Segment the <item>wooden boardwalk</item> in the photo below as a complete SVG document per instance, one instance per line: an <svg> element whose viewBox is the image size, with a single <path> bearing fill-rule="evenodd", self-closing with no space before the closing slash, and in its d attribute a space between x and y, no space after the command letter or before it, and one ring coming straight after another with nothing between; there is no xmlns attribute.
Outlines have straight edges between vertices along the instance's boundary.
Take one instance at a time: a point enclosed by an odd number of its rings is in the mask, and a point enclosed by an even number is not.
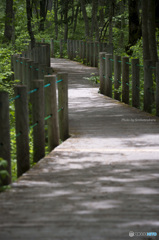
<svg viewBox="0 0 159 240"><path fill-rule="evenodd" d="M148 114L104 96L98 93L98 87L94 87L88 80L82 78L88 76L93 72L97 74L97 69L93 68L89 68L78 63L67 60L59 59L52 59L52 66L58 71L65 71L69 73L69 107L70 129L71 137L63 143L42 160L32 169L21 177L17 182L13 184L11 189L4 193L0 194L0 240L126 240L130 239L129 232L132 231L136 233L158 232L159 236L159 122L158 118L153 117ZM158 239L158 237L136 236L131 239Z"/></svg>

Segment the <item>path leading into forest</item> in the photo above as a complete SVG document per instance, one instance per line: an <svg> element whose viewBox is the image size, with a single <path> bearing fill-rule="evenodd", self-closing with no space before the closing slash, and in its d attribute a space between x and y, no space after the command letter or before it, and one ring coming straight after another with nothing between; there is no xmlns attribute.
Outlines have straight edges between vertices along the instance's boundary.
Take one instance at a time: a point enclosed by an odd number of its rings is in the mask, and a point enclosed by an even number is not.
<svg viewBox="0 0 159 240"><path fill-rule="evenodd" d="M93 87L91 83L83 78L90 75L93 72L97 73L97 69L93 68L89 68L78 63L62 59L52 59L52 65L56 71L65 71L69 73L69 107L70 129L71 137L63 143L42 160L32 169L25 174L12 186L11 190L4 193L0 194L0 240L128 240L130 231L141 233L152 232L158 232L158 237L134 237L131 239L159 239L159 119L124 104L99 94L98 87Z"/></svg>

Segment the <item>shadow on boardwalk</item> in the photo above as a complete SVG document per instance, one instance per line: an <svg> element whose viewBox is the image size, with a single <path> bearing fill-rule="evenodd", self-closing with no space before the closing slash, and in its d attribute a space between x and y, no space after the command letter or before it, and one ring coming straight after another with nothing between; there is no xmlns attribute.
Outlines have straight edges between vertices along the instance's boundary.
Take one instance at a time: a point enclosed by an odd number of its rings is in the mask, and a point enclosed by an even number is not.
<svg viewBox="0 0 159 240"><path fill-rule="evenodd" d="M158 119L147 114L111 99L98 94L98 88L91 85L88 81L83 79L84 76L88 76L93 72L98 74L96 68L89 68L77 63L66 60L52 59L52 65L58 71L68 71L69 75L69 107L70 129L71 137L38 163L35 167L21 177L18 182L14 183L12 189L0 195L1 214L0 215L0 240L37 240L69 240L106 240L129 239L129 232L157 232L159 228L158 204L159 194L158 181L159 183L159 123ZM132 239L149 239L141 236ZM157 237L152 237L152 239L157 239Z"/></svg>

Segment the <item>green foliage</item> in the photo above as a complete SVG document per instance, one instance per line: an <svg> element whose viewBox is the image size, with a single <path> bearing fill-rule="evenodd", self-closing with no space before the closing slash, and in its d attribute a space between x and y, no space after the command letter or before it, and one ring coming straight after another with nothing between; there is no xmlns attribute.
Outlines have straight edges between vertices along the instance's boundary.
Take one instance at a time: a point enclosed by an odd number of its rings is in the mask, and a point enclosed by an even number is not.
<svg viewBox="0 0 159 240"><path fill-rule="evenodd" d="M83 78L92 82L94 86L95 85L96 85L100 83L99 79L99 75L98 77L95 73L91 73L91 76L89 77L83 77Z"/></svg>
<svg viewBox="0 0 159 240"><path fill-rule="evenodd" d="M13 53L13 51L9 48L5 47L5 46L4 44L2 48L0 48L0 84L3 85L4 81L4 80L9 79L7 80L11 80L12 74L13 72L11 70L11 56Z"/></svg>
<svg viewBox="0 0 159 240"><path fill-rule="evenodd" d="M9 173L4 169L6 169L8 164L7 161L2 158L0 158L0 192L1 192L8 188L7 186L2 186L2 182L5 178L9 176Z"/></svg>

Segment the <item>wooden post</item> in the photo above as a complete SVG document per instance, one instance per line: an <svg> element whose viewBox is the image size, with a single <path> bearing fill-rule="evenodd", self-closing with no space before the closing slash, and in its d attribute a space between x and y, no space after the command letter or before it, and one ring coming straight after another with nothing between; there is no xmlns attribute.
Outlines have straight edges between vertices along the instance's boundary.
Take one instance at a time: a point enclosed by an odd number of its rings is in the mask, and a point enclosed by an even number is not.
<svg viewBox="0 0 159 240"><path fill-rule="evenodd" d="M95 50L94 48L95 54L95 55L94 62L95 60L94 66L97 67L98 67L99 55L99 43L97 40L94 45Z"/></svg>
<svg viewBox="0 0 159 240"><path fill-rule="evenodd" d="M18 76L17 71L17 56L15 53L13 56L13 64L14 76L14 80L17 80L18 79L17 74Z"/></svg>
<svg viewBox="0 0 159 240"><path fill-rule="evenodd" d="M35 56L34 57L34 61L39 63L39 47L37 46L35 46L34 51Z"/></svg>
<svg viewBox="0 0 159 240"><path fill-rule="evenodd" d="M104 81L105 79L104 88L104 95L109 96L107 97L112 97L112 62L109 60L113 57L112 56L111 54L105 54L105 59L106 57L105 64L105 76Z"/></svg>
<svg viewBox="0 0 159 240"><path fill-rule="evenodd" d="M49 117L47 121L48 127L48 139L49 151L51 151L56 147L59 145L59 137L58 118L57 108L56 91L56 75L48 76L49 75L45 76L45 85L50 84L50 86L46 87L45 90L45 96L46 112L46 116L48 116Z"/></svg>
<svg viewBox="0 0 159 240"><path fill-rule="evenodd" d="M33 141L34 154L33 156L34 162L37 162L45 156L45 133L44 108L44 81L42 80L34 80L33 83L33 89L37 89L37 91L33 93L32 109L33 117L33 126L35 125L35 127L33 127Z"/></svg>
<svg viewBox="0 0 159 240"><path fill-rule="evenodd" d="M79 56L81 60L82 58L82 49L83 45L82 47L83 41L81 39L79 42Z"/></svg>
<svg viewBox="0 0 159 240"><path fill-rule="evenodd" d="M60 43L60 58L64 57L63 56L63 40L61 38Z"/></svg>
<svg viewBox="0 0 159 240"><path fill-rule="evenodd" d="M67 51L68 59L70 59L70 39L67 39Z"/></svg>
<svg viewBox="0 0 159 240"><path fill-rule="evenodd" d="M86 46L86 64L89 65L90 63L90 42L87 41Z"/></svg>
<svg viewBox="0 0 159 240"><path fill-rule="evenodd" d="M38 75L38 79L43 79L44 81L44 77L46 74L46 68L47 68L45 64L40 64L39 67Z"/></svg>
<svg viewBox="0 0 159 240"><path fill-rule="evenodd" d="M7 170L9 174L9 176L4 179L0 179L2 183L2 185L7 185L11 183L11 158L10 153L11 149L10 144L10 133L9 114L9 104L8 93L6 92L0 91L0 158L2 158L7 161L8 166L4 169L1 168L0 170Z"/></svg>
<svg viewBox="0 0 159 240"><path fill-rule="evenodd" d="M121 101L121 92L119 92L119 89L121 85L121 56L117 56L117 54L114 59L114 97L116 100Z"/></svg>
<svg viewBox="0 0 159 240"><path fill-rule="evenodd" d="M99 71L100 85L100 93L103 94L104 94L104 87L105 89L104 84L105 80L104 82L105 72L105 57L106 53L104 52L100 52L99 55Z"/></svg>
<svg viewBox="0 0 159 240"><path fill-rule="evenodd" d="M83 63L84 64L86 64L86 43L87 42L83 41L82 53Z"/></svg>
<svg viewBox="0 0 159 240"><path fill-rule="evenodd" d="M125 104L129 104L129 65L127 64L129 61L129 57L123 57L122 60L122 100Z"/></svg>
<svg viewBox="0 0 159 240"><path fill-rule="evenodd" d="M60 134L60 138L62 141L66 140L69 136L69 129L68 112L68 74L66 73L58 73L57 76L58 81L61 80L63 80L62 81L58 83L58 99L59 117L59 124Z"/></svg>
<svg viewBox="0 0 159 240"><path fill-rule="evenodd" d="M47 55L46 46L44 45L41 46L42 56L42 60L43 58L42 64L45 64L47 67Z"/></svg>
<svg viewBox="0 0 159 240"><path fill-rule="evenodd" d="M159 118L159 62L157 62L156 65L156 116L158 116Z"/></svg>
<svg viewBox="0 0 159 240"><path fill-rule="evenodd" d="M51 49L51 57L54 58L55 57L54 50L54 39L51 39L51 47L50 45Z"/></svg>
<svg viewBox="0 0 159 240"><path fill-rule="evenodd" d="M93 67L94 65L94 42L90 42L90 66Z"/></svg>
<svg viewBox="0 0 159 240"><path fill-rule="evenodd" d="M29 141L28 132L29 128L28 113L28 108L27 91L27 87L25 86L19 85L21 86L15 86L15 96L20 95L20 97L19 98L15 100L15 108L16 128L16 132L17 136L16 140L17 144L17 176L19 177L28 170L29 170L30 166L29 157Z"/></svg>
<svg viewBox="0 0 159 240"><path fill-rule="evenodd" d="M21 57L17 57L16 61L17 63L17 79L20 80L21 83L22 68L21 67Z"/></svg>
<svg viewBox="0 0 159 240"><path fill-rule="evenodd" d="M79 58L79 45L80 41L78 40L76 40L76 44L77 50L76 49L77 55Z"/></svg>
<svg viewBox="0 0 159 240"><path fill-rule="evenodd" d="M73 40L70 40L70 60L73 60Z"/></svg>
<svg viewBox="0 0 159 240"><path fill-rule="evenodd" d="M138 108L140 107L140 88L139 73L139 67L136 65L139 64L139 59L132 59L132 106Z"/></svg>
<svg viewBox="0 0 159 240"><path fill-rule="evenodd" d="M24 85L28 86L28 84L27 79L28 81L27 76L28 66L27 66L29 59L25 58L24 60L23 71L23 81Z"/></svg>
<svg viewBox="0 0 159 240"><path fill-rule="evenodd" d="M73 55L73 59L75 59L77 54L77 52L76 48L77 50L76 45L76 40L72 40L72 49Z"/></svg>
<svg viewBox="0 0 159 240"><path fill-rule="evenodd" d="M33 80L37 80L38 78L38 74L39 68L37 67L39 67L38 63L32 62L31 75L32 73L31 77L31 81L30 86L32 91L33 87Z"/></svg>
<svg viewBox="0 0 159 240"><path fill-rule="evenodd" d="M108 52L107 49L107 43L105 42L106 43L102 43L102 48L103 50L102 51Z"/></svg>
<svg viewBox="0 0 159 240"><path fill-rule="evenodd" d="M152 61L148 60L145 60L144 65L144 111L151 113L152 109L152 104L153 94L152 90L153 82L152 74L152 70L151 65L152 67Z"/></svg>
<svg viewBox="0 0 159 240"><path fill-rule="evenodd" d="M21 66L22 70L22 84L24 85L26 82L26 58L22 58L22 62ZM27 58L27 60L28 60L28 59Z"/></svg>
<svg viewBox="0 0 159 240"><path fill-rule="evenodd" d="M45 75L53 75L53 71L54 72L52 67L46 67L45 70Z"/></svg>
<svg viewBox="0 0 159 240"><path fill-rule="evenodd" d="M31 88L32 74L32 69L33 65L32 67L33 61L29 60L27 61L26 62L26 76L27 88L28 92Z"/></svg>

